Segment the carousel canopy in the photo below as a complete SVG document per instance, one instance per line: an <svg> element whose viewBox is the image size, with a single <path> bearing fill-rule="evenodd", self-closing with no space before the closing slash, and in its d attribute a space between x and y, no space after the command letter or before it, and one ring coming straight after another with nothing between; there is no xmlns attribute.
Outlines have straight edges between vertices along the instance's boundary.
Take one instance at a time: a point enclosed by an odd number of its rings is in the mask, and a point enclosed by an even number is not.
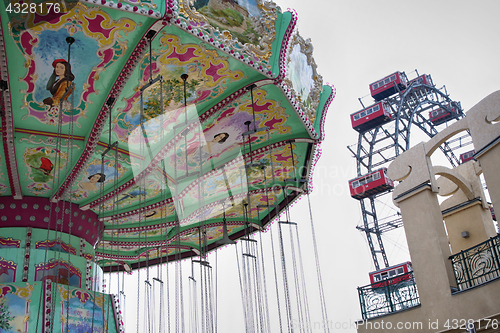
<svg viewBox="0 0 500 333"><path fill-rule="evenodd" d="M65 231L79 236L95 246L96 259L106 271L135 268L202 254L258 230L262 230L299 196L307 191L324 133L322 128L327 108L334 95L334 87L323 84L312 56L312 45L294 30L297 18L294 12L284 12L273 3L259 0L209 0L27 1L1 1L1 28L0 49L2 97L1 101L0 192L2 205L23 202L53 206L69 203L75 221L80 218L94 223L69 225ZM28 226L49 229L49 218L15 218L0 211L0 227L7 228Z"/></svg>

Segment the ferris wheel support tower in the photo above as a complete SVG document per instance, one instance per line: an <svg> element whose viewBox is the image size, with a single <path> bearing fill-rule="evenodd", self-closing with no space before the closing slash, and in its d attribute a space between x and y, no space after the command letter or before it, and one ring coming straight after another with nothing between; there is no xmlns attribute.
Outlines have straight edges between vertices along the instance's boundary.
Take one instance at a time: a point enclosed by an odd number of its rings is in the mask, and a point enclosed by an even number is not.
<svg viewBox="0 0 500 333"><path fill-rule="evenodd" d="M385 167L400 154L410 148L412 136L422 135L431 138L448 124L465 117L460 102L452 101L444 86L439 88L434 84L430 75L426 74L421 75L415 70L416 78L409 80L404 72L396 72L370 84L371 95L376 102L366 108L360 98L363 109L350 115L354 130L359 132L357 144L347 147L356 159L357 177L349 182L351 195L360 202L363 224L356 227L366 235L376 271L380 269L379 259L388 268L389 264L381 234L404 226L398 210L395 217L377 213L377 199L392 193L393 182L385 176ZM445 142L440 148L452 168L461 163L454 150L473 143L468 135Z"/></svg>

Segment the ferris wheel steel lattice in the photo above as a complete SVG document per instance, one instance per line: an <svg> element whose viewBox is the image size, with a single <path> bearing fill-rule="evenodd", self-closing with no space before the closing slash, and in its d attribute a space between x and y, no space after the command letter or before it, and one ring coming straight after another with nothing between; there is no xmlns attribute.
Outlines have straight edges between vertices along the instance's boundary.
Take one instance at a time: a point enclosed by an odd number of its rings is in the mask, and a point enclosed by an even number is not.
<svg viewBox="0 0 500 333"><path fill-rule="evenodd" d="M355 228L365 233L369 246L373 262L376 270L380 269L379 259L388 268L389 264L382 238L382 234L404 226L398 210L396 215L386 216L382 213L377 213L377 201L392 193L392 181L387 179L386 183L371 190L357 193L355 187L373 181L374 184L385 177L385 168L400 154L410 148L412 144L422 141L424 137L431 138L443 128L465 116L460 103L452 100L446 90L445 85L439 88L433 83L430 75L425 74L421 75L415 70L416 78L409 80L404 72L396 72L370 85L371 94L375 101L372 105L365 107L360 99L363 109L350 115L354 130L359 132L357 144L347 147L356 159L357 177L349 182L352 196L359 200L363 223ZM461 162L455 151L472 143L469 134L458 138L453 138L443 143L439 148L452 168ZM419 137L418 141L412 143L412 137Z"/></svg>

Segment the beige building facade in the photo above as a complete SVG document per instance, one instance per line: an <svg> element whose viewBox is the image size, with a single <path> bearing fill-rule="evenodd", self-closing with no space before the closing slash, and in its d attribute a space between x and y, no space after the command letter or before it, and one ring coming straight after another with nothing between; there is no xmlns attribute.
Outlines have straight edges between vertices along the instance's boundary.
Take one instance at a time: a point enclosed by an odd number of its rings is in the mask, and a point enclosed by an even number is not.
<svg viewBox="0 0 500 333"><path fill-rule="evenodd" d="M392 298L388 302L400 302L393 311L358 323L358 332L500 332L500 243L479 176L483 175L494 207L500 207L500 90L489 95L466 113L466 117L454 123L427 142L423 142L408 150L393 161L388 168L387 175L392 179L400 182L394 189L393 200L401 211L413 268L413 277L419 294L404 306L404 300L410 290L407 285L390 291L391 296L377 295L381 297ZM470 132L475 148L475 159L452 169L431 164L431 156L446 140L464 131ZM447 198L440 202L438 195Z"/></svg>

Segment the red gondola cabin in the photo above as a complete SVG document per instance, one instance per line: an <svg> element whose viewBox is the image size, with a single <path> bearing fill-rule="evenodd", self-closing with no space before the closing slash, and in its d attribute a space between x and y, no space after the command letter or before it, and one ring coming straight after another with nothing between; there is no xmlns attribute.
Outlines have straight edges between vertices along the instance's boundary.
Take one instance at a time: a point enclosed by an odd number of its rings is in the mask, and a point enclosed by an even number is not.
<svg viewBox="0 0 500 333"><path fill-rule="evenodd" d="M401 264L382 269L369 273L370 281L372 288L378 288L382 287L387 286L387 284L391 285L396 284L402 281L409 280L410 278L409 274L405 274L412 271L412 267L411 262L406 262Z"/></svg>
<svg viewBox="0 0 500 333"><path fill-rule="evenodd" d="M414 79L410 80L410 81L408 85L409 86L415 82L415 84L424 84L426 85L433 86L432 80L430 75L424 74L423 74Z"/></svg>
<svg viewBox="0 0 500 333"><path fill-rule="evenodd" d="M371 96L377 101L381 100L407 88L407 80L405 75L401 72L396 72L382 79L370 84L370 88Z"/></svg>
<svg viewBox="0 0 500 333"><path fill-rule="evenodd" d="M349 181L349 186L352 197L359 200L376 194L381 193L394 188L394 184L392 180L388 178L386 174L387 168L382 168L368 174L358 177Z"/></svg>
<svg viewBox="0 0 500 333"><path fill-rule="evenodd" d="M392 117L389 105L385 101L381 101L369 107L350 115L353 129L361 133L376 127L380 125L391 121Z"/></svg>
<svg viewBox="0 0 500 333"><path fill-rule="evenodd" d="M497 221L494 209L492 208L494 207L490 207L490 211L492 216L492 219L495 221Z"/></svg>
<svg viewBox="0 0 500 333"><path fill-rule="evenodd" d="M429 112L429 120L435 125L439 125L453 118L455 118L458 113L457 107L453 104L452 104L445 107L441 107L437 109L433 110Z"/></svg>
<svg viewBox="0 0 500 333"><path fill-rule="evenodd" d="M462 163L464 163L470 160L473 160L474 158L475 150L471 150L471 151L466 152L460 155L461 164Z"/></svg>

